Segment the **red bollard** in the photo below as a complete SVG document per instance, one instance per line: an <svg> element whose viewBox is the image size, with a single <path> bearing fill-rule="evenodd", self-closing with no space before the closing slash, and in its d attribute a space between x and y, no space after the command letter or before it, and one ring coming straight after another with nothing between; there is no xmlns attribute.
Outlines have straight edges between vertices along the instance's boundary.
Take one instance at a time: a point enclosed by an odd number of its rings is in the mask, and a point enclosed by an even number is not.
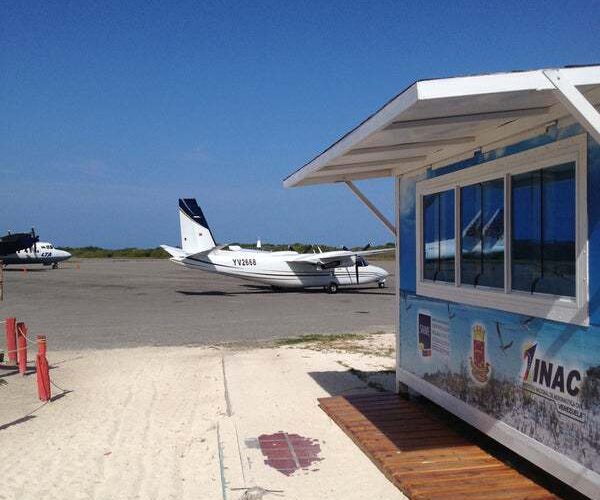
<svg viewBox="0 0 600 500"><path fill-rule="evenodd" d="M24 322L18 322L17 325L17 355L19 371L20 375L25 375L27 368L27 341L26 337L27 333L27 328Z"/></svg>
<svg viewBox="0 0 600 500"><path fill-rule="evenodd" d="M16 328L16 318L10 317L6 319L5 325L6 335L6 348L8 352L8 363L12 365L17 365L17 357Z"/></svg>
<svg viewBox="0 0 600 500"><path fill-rule="evenodd" d="M49 372L49 367L46 356L47 347L46 336L42 335L38 335L37 338L38 353L36 359L36 373L38 392L39 399L44 402L51 400L51 392Z"/></svg>

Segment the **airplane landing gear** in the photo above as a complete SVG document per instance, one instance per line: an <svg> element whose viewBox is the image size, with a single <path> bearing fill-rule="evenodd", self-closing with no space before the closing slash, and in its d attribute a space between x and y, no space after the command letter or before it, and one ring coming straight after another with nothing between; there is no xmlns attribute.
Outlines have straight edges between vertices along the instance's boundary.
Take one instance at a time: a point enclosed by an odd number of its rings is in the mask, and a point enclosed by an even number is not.
<svg viewBox="0 0 600 500"><path fill-rule="evenodd" d="M381 289L386 287L386 283L383 281L378 283L378 287Z"/></svg>
<svg viewBox="0 0 600 500"><path fill-rule="evenodd" d="M57 264L56 262L52 264L51 269L58 269L59 265L58 267L58 262Z"/></svg>

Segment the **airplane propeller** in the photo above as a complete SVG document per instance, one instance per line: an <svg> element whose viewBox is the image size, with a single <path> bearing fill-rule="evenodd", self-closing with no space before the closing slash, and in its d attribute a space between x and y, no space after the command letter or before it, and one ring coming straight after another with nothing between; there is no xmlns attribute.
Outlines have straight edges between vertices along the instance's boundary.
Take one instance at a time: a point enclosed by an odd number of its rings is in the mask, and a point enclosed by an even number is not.
<svg viewBox="0 0 600 500"><path fill-rule="evenodd" d="M36 253L37 253L37 243L39 239L40 238L36 236L35 230L32 226L31 232L31 236L33 241L33 252Z"/></svg>
<svg viewBox="0 0 600 500"><path fill-rule="evenodd" d="M359 256L355 256L355 266L356 280L357 286L359 283ZM372 244L370 242L362 248L362 251L365 251L371 248ZM346 247L343 248L346 249Z"/></svg>

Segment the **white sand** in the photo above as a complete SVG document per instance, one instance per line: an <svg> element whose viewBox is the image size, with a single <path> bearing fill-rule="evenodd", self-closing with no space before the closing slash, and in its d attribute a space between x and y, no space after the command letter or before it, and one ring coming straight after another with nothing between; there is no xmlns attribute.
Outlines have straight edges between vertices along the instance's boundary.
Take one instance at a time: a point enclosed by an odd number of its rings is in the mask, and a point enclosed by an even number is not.
<svg viewBox="0 0 600 500"><path fill-rule="evenodd" d="M244 492L230 488L257 486L285 491L279 498L315 499L328 498L363 499L373 498L388 499L404 498L328 417L318 408L316 399L337 392L364 388L364 383L353 376L338 362L363 364L373 370L390 362L365 355L283 348L234 351L209 348L161 347L101 351L51 352L48 360L57 367L50 374L58 384L73 391L39 409L28 419L23 417L38 405L34 375L6 377L8 385L0 388L0 474L3 479L0 499L54 498L59 499L171 498L184 499L223 499L241 499ZM246 444L261 434L280 431L296 433L320 440L323 460L311 471L299 471L288 477L265 465L261 451ZM222 458L220 462L217 429L220 435Z"/></svg>

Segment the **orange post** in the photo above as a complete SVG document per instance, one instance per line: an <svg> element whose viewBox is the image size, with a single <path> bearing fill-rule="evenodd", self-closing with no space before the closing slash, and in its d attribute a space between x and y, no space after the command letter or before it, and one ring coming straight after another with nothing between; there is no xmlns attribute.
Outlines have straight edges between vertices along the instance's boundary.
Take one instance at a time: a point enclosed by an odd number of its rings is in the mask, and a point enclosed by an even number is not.
<svg viewBox="0 0 600 500"><path fill-rule="evenodd" d="M17 325L17 355L19 371L20 375L25 375L27 368L27 328L24 322L18 322Z"/></svg>
<svg viewBox="0 0 600 500"><path fill-rule="evenodd" d="M38 354L42 355L42 356L46 357L47 349L47 343L46 336L44 335L37 335L36 339L37 339Z"/></svg>
<svg viewBox="0 0 600 500"><path fill-rule="evenodd" d="M38 353L36 359L36 375L38 392L38 396L41 401L49 401L51 398L51 392L49 372L49 367L46 356L47 348L46 336L42 335L38 335L37 338Z"/></svg>
<svg viewBox="0 0 600 500"><path fill-rule="evenodd" d="M6 348L8 352L8 363L12 365L17 365L17 357L16 330L16 318L10 317L6 319L5 325L6 335Z"/></svg>

